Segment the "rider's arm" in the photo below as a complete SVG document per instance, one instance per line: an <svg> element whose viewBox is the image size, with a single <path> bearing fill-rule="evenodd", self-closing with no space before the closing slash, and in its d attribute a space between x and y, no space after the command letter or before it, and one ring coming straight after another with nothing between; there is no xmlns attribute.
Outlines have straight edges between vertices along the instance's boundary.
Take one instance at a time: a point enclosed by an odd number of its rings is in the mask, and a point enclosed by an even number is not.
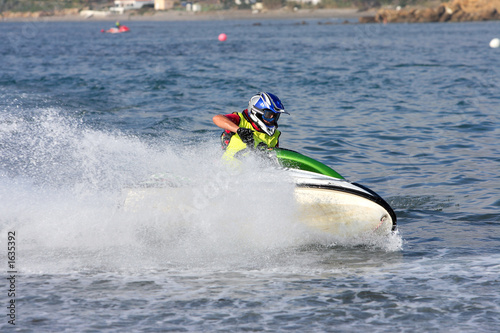
<svg viewBox="0 0 500 333"><path fill-rule="evenodd" d="M214 124L223 129L226 130L236 133L239 127L236 122L236 121L239 123L239 116L237 120L233 115L227 115L227 116L218 114L220 115L214 115L213 120ZM232 116L231 117L231 118L235 118L234 120L229 118L228 116Z"/></svg>

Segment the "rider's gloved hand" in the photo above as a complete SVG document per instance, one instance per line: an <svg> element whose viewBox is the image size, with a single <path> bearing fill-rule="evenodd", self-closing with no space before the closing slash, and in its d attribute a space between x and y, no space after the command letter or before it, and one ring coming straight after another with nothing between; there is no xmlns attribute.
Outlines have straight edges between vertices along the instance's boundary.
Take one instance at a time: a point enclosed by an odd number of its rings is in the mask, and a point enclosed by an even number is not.
<svg viewBox="0 0 500 333"><path fill-rule="evenodd" d="M260 142L256 147L257 150L264 151L268 150L269 148L264 142Z"/></svg>
<svg viewBox="0 0 500 333"><path fill-rule="evenodd" d="M238 136L239 136L244 143L253 147L254 141L253 135L253 131L247 128L239 128L237 131Z"/></svg>

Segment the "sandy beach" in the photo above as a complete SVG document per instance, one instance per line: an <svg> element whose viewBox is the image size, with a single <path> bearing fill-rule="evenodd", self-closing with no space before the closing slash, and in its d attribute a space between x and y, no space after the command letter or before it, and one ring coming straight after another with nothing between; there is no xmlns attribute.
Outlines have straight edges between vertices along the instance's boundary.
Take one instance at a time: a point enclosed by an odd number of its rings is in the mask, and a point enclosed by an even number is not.
<svg viewBox="0 0 500 333"><path fill-rule="evenodd" d="M181 21L224 20L264 20L295 19L299 20L308 19L327 19L337 20L341 19L350 20L357 19L363 16L371 16L375 15L376 11L360 11L356 9L300 9L295 11L287 8L276 10L268 10L253 14L251 10L224 10L201 12L175 11L148 12L141 14L134 12L119 14L100 15L100 12L85 12L75 15L57 15L33 17L3 17L0 21L6 22L25 21L120 21L124 22L129 21Z"/></svg>

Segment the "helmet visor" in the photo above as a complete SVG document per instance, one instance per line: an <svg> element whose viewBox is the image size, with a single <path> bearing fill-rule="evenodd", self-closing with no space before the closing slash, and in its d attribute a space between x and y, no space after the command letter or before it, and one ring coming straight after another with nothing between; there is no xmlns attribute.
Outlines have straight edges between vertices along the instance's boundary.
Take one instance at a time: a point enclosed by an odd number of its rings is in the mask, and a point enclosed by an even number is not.
<svg viewBox="0 0 500 333"><path fill-rule="evenodd" d="M269 109L264 109L263 112L262 116L263 120L271 124L276 124L280 116L280 114L279 112L275 112Z"/></svg>

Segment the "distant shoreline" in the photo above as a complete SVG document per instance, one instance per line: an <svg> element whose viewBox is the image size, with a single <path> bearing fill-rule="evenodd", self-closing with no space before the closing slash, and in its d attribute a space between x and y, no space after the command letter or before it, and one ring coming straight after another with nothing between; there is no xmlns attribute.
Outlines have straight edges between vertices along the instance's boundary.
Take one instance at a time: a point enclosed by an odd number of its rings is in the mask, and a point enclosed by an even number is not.
<svg viewBox="0 0 500 333"><path fill-rule="evenodd" d="M439 22L463 22L500 20L500 0L478 0L474 2L467 0L453 0L449 2L429 3L425 6L413 6L392 8L388 7L377 9L373 8L365 11L354 8L335 8L321 9L317 8L301 9L288 7L272 10L265 9L261 11L230 9L225 10L221 9L210 11L199 11L195 12L182 10L156 11L151 9L147 10L131 10L121 14L104 11L84 10L77 8L68 8L59 10L32 12L6 12L0 13L0 22L39 22L64 21L68 22L99 21L210 21L237 20L294 20L317 19L327 20L327 25L329 20L340 21L351 23L416 23Z"/></svg>
<svg viewBox="0 0 500 333"><path fill-rule="evenodd" d="M347 20L351 19L359 19L359 17L375 15L376 10L370 11L360 11L354 8L348 9L300 9L295 11L282 9L276 10L269 10L255 14L248 10L222 10L203 12L174 11L146 13L141 15L135 13L115 14L104 16L94 15L90 17L86 17L79 14L75 15L57 15L33 17L0 18L0 22L65 22L118 21L122 22L133 21L195 21L240 20L269 20L292 19L302 20L305 19L343 19Z"/></svg>

